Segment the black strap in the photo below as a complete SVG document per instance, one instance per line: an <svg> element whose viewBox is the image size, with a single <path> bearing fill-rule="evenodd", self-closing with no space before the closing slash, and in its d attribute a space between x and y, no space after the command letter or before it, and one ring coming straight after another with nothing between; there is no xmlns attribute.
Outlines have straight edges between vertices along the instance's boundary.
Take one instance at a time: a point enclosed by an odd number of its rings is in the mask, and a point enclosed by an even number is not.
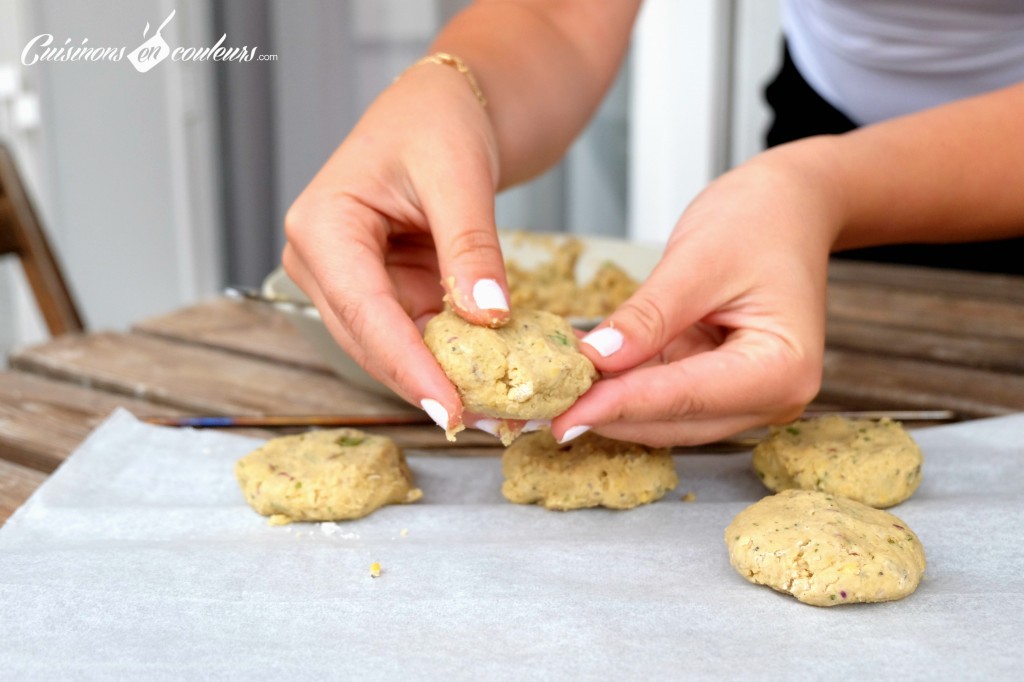
<svg viewBox="0 0 1024 682"><path fill-rule="evenodd" d="M857 125L842 112L819 95L805 80L791 59L788 47L784 42L782 66L775 78L765 89L766 101L775 113L766 137L768 148L818 134L841 134L855 129ZM838 255L844 258L882 262L922 265L931 267L1024 275L1024 237L1001 240L952 244L912 244L876 247L846 251Z"/></svg>

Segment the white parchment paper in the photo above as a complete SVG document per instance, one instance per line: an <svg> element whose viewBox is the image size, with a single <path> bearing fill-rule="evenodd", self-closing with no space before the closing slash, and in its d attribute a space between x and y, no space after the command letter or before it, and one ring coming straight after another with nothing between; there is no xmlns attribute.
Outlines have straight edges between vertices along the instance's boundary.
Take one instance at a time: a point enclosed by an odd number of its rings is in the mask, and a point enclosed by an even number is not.
<svg viewBox="0 0 1024 682"><path fill-rule="evenodd" d="M898 603L815 608L742 580L728 563L722 532L735 514L766 493L749 469L749 454L677 457L681 486L662 502L627 512L592 510L564 513L507 504L500 495L500 460L409 455L411 466L426 495L420 504L387 508L356 522L271 527L244 504L231 465L259 442L213 431L176 430L142 424L123 411L112 415L0 530L0 679L154 679L811 679L840 678L1020 679L1024 674L1020 641L1024 630L1024 414L915 431L926 457L923 484L913 499L892 510L919 534L927 552L928 572L917 593ZM384 568L380 579L368 575L375 560ZM687 490L697 494L695 503L679 500Z"/></svg>

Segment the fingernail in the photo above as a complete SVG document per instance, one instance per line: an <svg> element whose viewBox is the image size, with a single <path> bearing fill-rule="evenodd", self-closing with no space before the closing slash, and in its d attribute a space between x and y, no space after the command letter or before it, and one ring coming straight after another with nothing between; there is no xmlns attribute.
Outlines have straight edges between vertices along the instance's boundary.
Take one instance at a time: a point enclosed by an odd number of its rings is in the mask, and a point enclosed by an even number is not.
<svg viewBox="0 0 1024 682"><path fill-rule="evenodd" d="M472 293L474 302L479 309L484 310L498 310L509 311L509 305L504 293L497 281L490 279L481 279L474 284Z"/></svg>
<svg viewBox="0 0 1024 682"><path fill-rule="evenodd" d="M564 433L561 439L557 440L559 444L564 444L580 436L590 430L592 427L588 425L579 425L568 428Z"/></svg>
<svg viewBox="0 0 1024 682"><path fill-rule="evenodd" d="M420 401L421 407L439 427L448 430L449 416L447 411L438 401L428 398Z"/></svg>
<svg viewBox="0 0 1024 682"><path fill-rule="evenodd" d="M581 342L589 345L593 348L603 357L607 357L621 349L624 339L622 333L618 330L611 327L606 327L599 330L592 332L583 338Z"/></svg>
<svg viewBox="0 0 1024 682"><path fill-rule="evenodd" d="M528 420L522 430L523 433L527 433L549 428L551 425L551 420Z"/></svg>
<svg viewBox="0 0 1024 682"><path fill-rule="evenodd" d="M500 423L498 419L480 419L472 426L493 436L497 436Z"/></svg>

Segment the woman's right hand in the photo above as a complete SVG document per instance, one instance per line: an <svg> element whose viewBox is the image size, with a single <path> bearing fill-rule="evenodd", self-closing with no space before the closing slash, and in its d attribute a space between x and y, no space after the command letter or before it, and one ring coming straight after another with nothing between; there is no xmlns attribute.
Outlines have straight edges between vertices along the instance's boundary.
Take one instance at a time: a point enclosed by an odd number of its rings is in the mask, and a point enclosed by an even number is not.
<svg viewBox="0 0 1024 682"><path fill-rule="evenodd" d="M441 426L449 430L461 427L462 407L459 395L421 339L422 325L442 308L442 296L446 294L457 313L473 323L498 326L508 321L508 290L494 222L494 201L499 165L495 135L486 112L463 77L451 66L427 63L411 68L379 97L290 208L286 217L285 270L316 306L332 335L348 354L376 378L406 400L422 407Z"/></svg>

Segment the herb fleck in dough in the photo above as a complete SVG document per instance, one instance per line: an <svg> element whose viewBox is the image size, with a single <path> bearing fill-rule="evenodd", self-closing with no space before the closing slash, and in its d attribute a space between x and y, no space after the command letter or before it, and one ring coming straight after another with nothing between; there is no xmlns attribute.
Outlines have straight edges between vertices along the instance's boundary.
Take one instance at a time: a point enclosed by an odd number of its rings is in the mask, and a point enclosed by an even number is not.
<svg viewBox="0 0 1024 682"><path fill-rule="evenodd" d="M539 504L551 510L567 510L601 506L614 509L627 509L658 500L677 486L678 480L671 455L667 449L654 449L641 445L608 439L589 432L564 445L559 445L548 430L524 435L507 448L503 456L503 471L506 479L501 492L511 502L523 504Z"/></svg>
<svg viewBox="0 0 1024 682"><path fill-rule="evenodd" d="M789 594L808 605L825 606L862 602L878 602L902 599L915 591L925 570L925 554L917 535L896 516L854 501L816 491L788 490L765 498L741 512L726 529L725 538L732 566L747 580Z"/></svg>
<svg viewBox="0 0 1024 682"><path fill-rule="evenodd" d="M784 427L773 427L771 434L754 448L753 468L766 486L774 492L790 489L819 490L855 500L877 508L886 508L903 502L915 492L921 481L922 454L917 445L899 423L885 418L880 421L847 419L837 416L828 416L818 419L798 422Z"/></svg>
<svg viewBox="0 0 1024 682"><path fill-rule="evenodd" d="M495 329L470 324L449 309L431 319L425 330L425 341L447 375L456 386L468 411L494 418L524 420L553 418L568 409L591 385L597 374L591 362L579 352L577 340L570 325L563 318L541 311L515 310L506 326Z"/></svg>
<svg viewBox="0 0 1024 682"><path fill-rule="evenodd" d="M423 493L417 488L401 451L391 439L352 429L331 429L272 439L236 463L235 472L244 496L256 512L270 517L271 526L297 521L334 521L360 518L385 505L415 502Z"/></svg>

